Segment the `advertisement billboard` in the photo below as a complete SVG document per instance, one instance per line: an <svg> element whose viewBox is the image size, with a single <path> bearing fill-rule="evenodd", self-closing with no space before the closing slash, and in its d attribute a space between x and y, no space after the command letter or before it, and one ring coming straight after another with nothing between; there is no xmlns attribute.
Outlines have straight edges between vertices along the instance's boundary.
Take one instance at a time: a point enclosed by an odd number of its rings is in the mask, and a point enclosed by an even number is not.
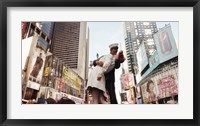
<svg viewBox="0 0 200 126"><path fill-rule="evenodd" d="M139 86L137 87L136 88L136 98L142 97L141 96L140 86Z"/></svg>
<svg viewBox="0 0 200 126"><path fill-rule="evenodd" d="M155 87L156 86L154 82L154 80L153 82L150 78L147 82L142 85L141 86L142 95L143 101L145 104L149 103L153 103L154 102L155 103L157 99L157 95Z"/></svg>
<svg viewBox="0 0 200 126"><path fill-rule="evenodd" d="M61 78L56 78L55 81L55 88L59 93L62 89L62 82Z"/></svg>
<svg viewBox="0 0 200 126"><path fill-rule="evenodd" d="M167 25L161 29L156 33L153 35L155 42L159 57L160 61L160 63L162 63L168 60L173 58L174 57L178 56L178 52L175 40L173 34L172 35L171 25L169 25L171 24Z"/></svg>
<svg viewBox="0 0 200 126"><path fill-rule="evenodd" d="M144 42L142 42L139 47L138 51L137 52L137 58L139 70L139 73L141 73L141 72L148 64L148 60L145 47Z"/></svg>
<svg viewBox="0 0 200 126"><path fill-rule="evenodd" d="M174 75L169 75L165 77L163 77L157 80L157 83L159 91L159 98L169 97L173 95L178 94L178 87L176 83Z"/></svg>
<svg viewBox="0 0 200 126"><path fill-rule="evenodd" d="M66 81L67 81L70 86L71 87L79 91L80 92L82 82L80 77L76 74L69 68L65 66L63 66L63 72L62 70L63 74L63 80Z"/></svg>
<svg viewBox="0 0 200 126"><path fill-rule="evenodd" d="M149 58L149 66L150 66L148 70L142 75L142 78L146 77L149 73L153 71L160 63L159 56L157 50L156 50L153 55Z"/></svg>
<svg viewBox="0 0 200 126"><path fill-rule="evenodd" d="M42 79L43 71L45 56L44 54L39 51L35 51L33 55L31 65L30 64L31 68L30 75L31 78L36 80L36 81L40 83Z"/></svg>
<svg viewBox="0 0 200 126"><path fill-rule="evenodd" d="M22 42L23 43L22 46L23 50L22 51L22 68L24 68L26 66L27 69L25 75L27 79L24 81L30 80L39 83L41 83L43 75L45 59L47 54L42 50L38 48L36 48L36 45L38 37L36 36L32 37L30 37L26 39L23 39ZM28 61L27 59L28 57ZM28 46L30 47L27 47Z"/></svg>
<svg viewBox="0 0 200 126"><path fill-rule="evenodd" d="M121 80L122 80L121 85L122 83L122 89L125 90L129 89L135 85L134 82L133 74L131 73L126 74L122 75Z"/></svg>

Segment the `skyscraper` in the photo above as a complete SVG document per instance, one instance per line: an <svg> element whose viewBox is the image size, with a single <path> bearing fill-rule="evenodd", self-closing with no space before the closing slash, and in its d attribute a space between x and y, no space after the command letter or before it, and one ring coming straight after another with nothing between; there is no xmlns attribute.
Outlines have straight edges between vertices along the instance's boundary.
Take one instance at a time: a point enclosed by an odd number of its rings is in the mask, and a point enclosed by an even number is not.
<svg viewBox="0 0 200 126"><path fill-rule="evenodd" d="M88 58L87 53L88 49L87 47L88 41L87 26L86 22L55 22L55 26L53 36L51 50L53 54L54 55L60 59L72 69L77 73L85 80L85 77L86 65Z"/></svg>
<svg viewBox="0 0 200 126"><path fill-rule="evenodd" d="M157 29L156 22L145 22L137 21L135 22L125 22L124 24L125 42L125 46L127 55L127 59L129 72L133 72L133 70L137 64L137 59L136 54L138 50L138 48L141 42L144 42L145 47L147 56L149 57L152 55L156 48L155 45L153 38L153 33L157 32Z"/></svg>

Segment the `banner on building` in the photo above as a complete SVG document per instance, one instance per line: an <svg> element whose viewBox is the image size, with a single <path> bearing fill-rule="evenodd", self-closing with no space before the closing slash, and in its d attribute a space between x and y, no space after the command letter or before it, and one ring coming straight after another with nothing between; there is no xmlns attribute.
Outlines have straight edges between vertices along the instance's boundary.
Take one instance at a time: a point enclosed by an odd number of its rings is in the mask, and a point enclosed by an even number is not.
<svg viewBox="0 0 200 126"><path fill-rule="evenodd" d="M141 73L144 68L148 65L148 60L145 47L144 44L144 42L142 42L139 47L139 48L137 52L137 60L139 69L139 73Z"/></svg>
<svg viewBox="0 0 200 126"><path fill-rule="evenodd" d="M161 29L156 33L155 33L153 37L154 37L155 42L159 57L160 61L160 63L162 63L168 60L173 58L174 57L178 56L178 52L176 44L174 37L172 33L171 26L169 25L167 25Z"/></svg>
<svg viewBox="0 0 200 126"><path fill-rule="evenodd" d="M137 98L141 97L141 93L139 85L137 88L136 86L136 98Z"/></svg>
<svg viewBox="0 0 200 126"><path fill-rule="evenodd" d="M157 96L155 88L156 85L155 85L154 81L150 80L149 80L146 82L142 85L141 84L141 88L143 100L144 103L149 103L156 102L157 98Z"/></svg>
<svg viewBox="0 0 200 126"><path fill-rule="evenodd" d="M169 76L158 79L157 81L159 92L159 96L160 98L169 97L173 95L179 94L178 93L178 87L176 83L174 75L169 75Z"/></svg>
<svg viewBox="0 0 200 126"><path fill-rule="evenodd" d="M153 55L149 58L149 63L150 67L149 68L142 76L142 78L146 77L149 73L153 71L160 63L159 56L157 51L155 51Z"/></svg>
<svg viewBox="0 0 200 126"><path fill-rule="evenodd" d="M44 68L44 64L46 55L42 52L40 51L42 50L36 50L33 52L33 56L32 54L30 61L29 59L30 63L30 75L29 79L30 77L32 81L37 81L35 82L41 83L43 75Z"/></svg>
<svg viewBox="0 0 200 126"><path fill-rule="evenodd" d="M50 67L46 67L44 73L45 78L46 77L49 76L50 70L51 70Z"/></svg>
<svg viewBox="0 0 200 126"><path fill-rule="evenodd" d="M122 82L121 83L122 85L122 89L125 90L132 88L135 84L134 85L134 81L133 74L131 73L127 73L129 74L123 74L121 78Z"/></svg>
<svg viewBox="0 0 200 126"><path fill-rule="evenodd" d="M82 82L80 77L76 74L70 69L65 66L63 66L63 77L64 81L65 81L71 86L69 87L73 87L75 89L80 91Z"/></svg>

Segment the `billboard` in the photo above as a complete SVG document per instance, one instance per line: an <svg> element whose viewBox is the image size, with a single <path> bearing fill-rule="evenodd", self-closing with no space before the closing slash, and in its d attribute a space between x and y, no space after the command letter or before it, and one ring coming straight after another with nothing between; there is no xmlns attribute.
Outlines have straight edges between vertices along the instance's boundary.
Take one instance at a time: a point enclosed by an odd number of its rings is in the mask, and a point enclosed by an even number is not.
<svg viewBox="0 0 200 126"><path fill-rule="evenodd" d="M70 86L71 87L79 91L80 91L82 82L81 78L76 74L69 68L65 66L63 66L63 72L62 70L63 74L63 80L69 84Z"/></svg>
<svg viewBox="0 0 200 126"><path fill-rule="evenodd" d="M144 44L144 42L142 42L139 47L138 51L137 52L137 58L139 70L140 73L148 64L148 59L146 54L146 50Z"/></svg>
<svg viewBox="0 0 200 126"><path fill-rule="evenodd" d="M140 86L139 86L137 87L136 88L136 98L142 97L141 96Z"/></svg>
<svg viewBox="0 0 200 126"><path fill-rule="evenodd" d="M142 96L144 104L155 102L156 102L157 98L157 96L155 86L156 86L154 82L155 81L149 80L147 82L142 85L141 86Z"/></svg>
<svg viewBox="0 0 200 126"><path fill-rule="evenodd" d="M125 90L129 89L135 85L134 82L133 74L131 73L127 73L129 74L123 74L121 78L122 83L121 81L122 86L122 89Z"/></svg>
<svg viewBox="0 0 200 126"><path fill-rule="evenodd" d="M45 59L45 55L39 51L35 51L33 55L31 64L30 67L31 65L30 77L34 79L36 79L36 81L40 83L42 79L44 64Z"/></svg>
<svg viewBox="0 0 200 126"><path fill-rule="evenodd" d="M175 80L176 80L174 75L169 75L165 77L163 77L158 79L157 82L159 93L159 98L169 97L173 95L178 94L178 87Z"/></svg>
<svg viewBox="0 0 200 126"><path fill-rule="evenodd" d="M157 50L156 50L153 55L149 58L149 66L150 66L148 70L142 75L142 78L146 77L149 73L153 71L160 63L159 56Z"/></svg>
<svg viewBox="0 0 200 126"><path fill-rule="evenodd" d="M44 69L44 65L46 57L47 54L45 52L38 48L36 48L36 45L38 37L36 36L32 37L30 37L26 39L23 39L22 42L23 43L22 46L23 50L22 51L22 68L23 68L27 69L25 75L27 79L26 80L26 81L29 80L39 83L41 83L42 78Z"/></svg>
<svg viewBox="0 0 200 126"><path fill-rule="evenodd" d="M171 26L172 25L167 25L161 29L156 33L153 35L155 42L159 57L160 61L160 63L162 63L168 60L173 58L174 57L178 56L178 52L174 37L172 33Z"/></svg>

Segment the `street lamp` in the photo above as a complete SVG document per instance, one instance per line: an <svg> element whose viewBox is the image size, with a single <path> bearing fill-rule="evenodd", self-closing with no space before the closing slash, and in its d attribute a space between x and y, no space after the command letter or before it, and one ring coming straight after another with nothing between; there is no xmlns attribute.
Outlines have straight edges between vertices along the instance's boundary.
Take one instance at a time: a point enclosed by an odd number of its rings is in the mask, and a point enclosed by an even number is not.
<svg viewBox="0 0 200 126"><path fill-rule="evenodd" d="M98 60L99 57L99 54L97 52L96 56Z"/></svg>

